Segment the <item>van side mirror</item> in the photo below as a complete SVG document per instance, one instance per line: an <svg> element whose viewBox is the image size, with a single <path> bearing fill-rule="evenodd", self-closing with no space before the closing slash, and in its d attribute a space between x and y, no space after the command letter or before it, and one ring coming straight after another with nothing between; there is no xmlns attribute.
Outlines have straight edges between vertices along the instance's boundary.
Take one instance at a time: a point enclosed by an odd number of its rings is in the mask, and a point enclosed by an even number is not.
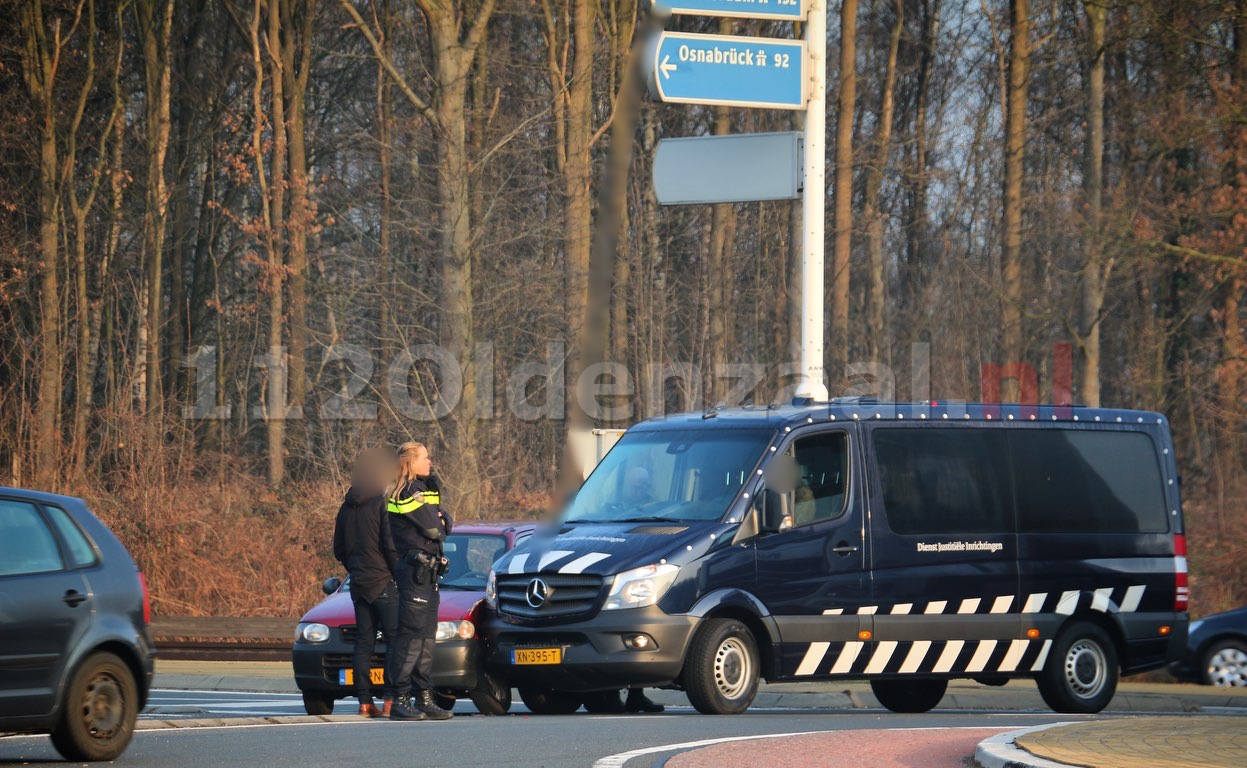
<svg viewBox="0 0 1247 768"><path fill-rule="evenodd" d="M341 587L342 581L340 578L335 576L325 580L322 585L322 591L327 595L332 595Z"/></svg>
<svg viewBox="0 0 1247 768"><path fill-rule="evenodd" d="M759 533L776 533L784 529L785 508L784 495L774 490L766 488L759 495L755 506L757 510Z"/></svg>

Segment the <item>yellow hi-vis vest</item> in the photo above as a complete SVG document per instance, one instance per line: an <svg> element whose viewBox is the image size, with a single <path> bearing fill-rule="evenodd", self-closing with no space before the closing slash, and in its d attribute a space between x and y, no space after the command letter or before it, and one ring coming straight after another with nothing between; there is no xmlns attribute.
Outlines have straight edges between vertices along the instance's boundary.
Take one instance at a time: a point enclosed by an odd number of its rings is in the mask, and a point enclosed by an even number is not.
<svg viewBox="0 0 1247 768"><path fill-rule="evenodd" d="M440 504L440 492L431 490L426 490L403 499L387 499L387 509L390 513L399 514L410 514L426 504Z"/></svg>

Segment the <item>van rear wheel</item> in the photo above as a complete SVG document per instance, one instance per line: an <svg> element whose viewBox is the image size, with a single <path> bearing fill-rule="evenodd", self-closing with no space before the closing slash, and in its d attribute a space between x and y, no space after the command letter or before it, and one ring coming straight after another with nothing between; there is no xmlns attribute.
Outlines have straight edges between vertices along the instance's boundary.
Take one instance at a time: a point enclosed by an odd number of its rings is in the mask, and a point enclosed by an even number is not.
<svg viewBox="0 0 1247 768"><path fill-rule="evenodd" d="M686 658L683 675L689 700L698 711L704 714L737 714L745 711L755 697L758 685L759 663L756 641L747 626L735 619L709 619L704 622L693 638Z"/></svg>
<svg viewBox="0 0 1247 768"><path fill-rule="evenodd" d="M891 711L899 713L921 713L929 711L939 703L946 691L948 681L944 679L871 679L872 691L881 704Z"/></svg>
<svg viewBox="0 0 1247 768"><path fill-rule="evenodd" d="M1118 662L1116 646L1103 628L1090 622L1075 622L1062 631L1054 642L1043 669L1036 678L1039 690L1045 702L1057 713L1091 714L1100 712L1114 696L1118 680Z"/></svg>

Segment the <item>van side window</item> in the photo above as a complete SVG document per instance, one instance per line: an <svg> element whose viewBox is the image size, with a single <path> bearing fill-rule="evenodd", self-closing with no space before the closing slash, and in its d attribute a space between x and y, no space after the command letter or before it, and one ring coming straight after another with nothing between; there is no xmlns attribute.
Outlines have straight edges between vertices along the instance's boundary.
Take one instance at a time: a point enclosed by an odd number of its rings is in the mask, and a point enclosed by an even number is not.
<svg viewBox="0 0 1247 768"><path fill-rule="evenodd" d="M794 527L839 516L843 510L848 489L848 436L842 432L825 432L796 440L791 449L800 471L800 477L795 493L793 520Z"/></svg>
<svg viewBox="0 0 1247 768"><path fill-rule="evenodd" d="M1014 459L1020 527L1022 532L1114 532L1118 533L1163 532L1168 530L1164 489L1155 446L1151 438L1143 432L1044 429L1013 432L1010 437Z"/></svg>
<svg viewBox="0 0 1247 768"><path fill-rule="evenodd" d="M956 428L879 428L872 431L874 451L883 498L885 515L890 529L900 534L1008 533L1013 531L1006 437L1003 430Z"/></svg>
<svg viewBox="0 0 1247 768"><path fill-rule="evenodd" d="M36 508L27 502L0 500L0 576L42 573L62 570L64 566L56 540Z"/></svg>

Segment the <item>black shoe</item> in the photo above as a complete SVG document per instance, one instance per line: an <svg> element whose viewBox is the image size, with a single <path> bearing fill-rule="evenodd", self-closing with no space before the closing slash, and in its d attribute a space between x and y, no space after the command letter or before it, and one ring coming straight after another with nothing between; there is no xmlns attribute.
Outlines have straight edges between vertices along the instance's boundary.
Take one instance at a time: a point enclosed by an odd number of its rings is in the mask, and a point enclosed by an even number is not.
<svg viewBox="0 0 1247 768"><path fill-rule="evenodd" d="M416 706L418 710L426 719L433 720L445 720L454 717L451 712L441 708L437 705L433 697L432 691L425 690L418 693Z"/></svg>
<svg viewBox="0 0 1247 768"><path fill-rule="evenodd" d="M662 704L657 703L647 698L641 689L630 689L624 706L625 710L630 713L656 713L663 712L665 708Z"/></svg>
<svg viewBox="0 0 1247 768"><path fill-rule="evenodd" d="M426 713L420 709L413 706L413 702L410 696L403 695L395 699L392 704L389 716L390 720L415 721L419 721L427 719Z"/></svg>

